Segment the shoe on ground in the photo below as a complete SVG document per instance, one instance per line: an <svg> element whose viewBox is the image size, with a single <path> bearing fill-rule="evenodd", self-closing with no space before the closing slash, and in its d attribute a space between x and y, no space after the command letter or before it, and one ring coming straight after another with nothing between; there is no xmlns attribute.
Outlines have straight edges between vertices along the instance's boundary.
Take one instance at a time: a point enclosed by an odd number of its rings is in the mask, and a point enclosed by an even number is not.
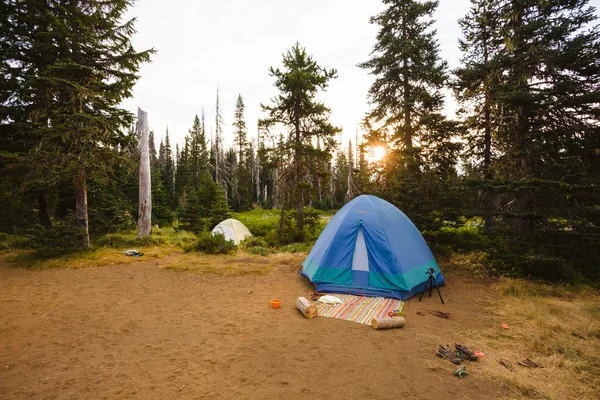
<svg viewBox="0 0 600 400"><path fill-rule="evenodd" d="M466 347L460 344L455 344L455 349L457 353L457 356L462 359L472 361L477 361L479 357Z"/></svg>
<svg viewBox="0 0 600 400"><path fill-rule="evenodd" d="M461 363L461 359L456 356L450 349L441 345L440 345L438 350L436 353L436 355L449 361L457 365Z"/></svg>

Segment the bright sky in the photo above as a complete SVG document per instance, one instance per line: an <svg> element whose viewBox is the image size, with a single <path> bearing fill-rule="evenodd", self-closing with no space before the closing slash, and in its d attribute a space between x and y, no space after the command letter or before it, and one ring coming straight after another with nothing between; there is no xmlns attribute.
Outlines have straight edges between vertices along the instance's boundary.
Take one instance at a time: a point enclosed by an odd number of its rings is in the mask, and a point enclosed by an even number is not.
<svg viewBox="0 0 600 400"><path fill-rule="evenodd" d="M256 137L258 119L264 116L260 110L260 103L268 104L276 92L268 72L270 66L281 66L282 54L296 42L300 42L321 66L338 69L338 78L332 81L328 90L321 98L332 111L332 122L343 128L344 146L349 138L354 140L356 127L368 109L367 92L374 78L355 65L367 60L374 43L377 27L368 23L369 17L384 9L380 0L222 0L211 2L192 0L138 0L128 14L137 18L137 33L132 42L138 51L153 47L159 52L153 58L153 62L142 67L133 98L126 101L123 106L136 114L138 106L148 112L150 128L155 131L157 139L164 135L167 126L174 141L180 143L192 125L194 117L204 106L208 133L214 130L216 91L219 86L225 129L225 143L232 143L232 125L235 102L238 94L242 94L246 107L246 121L250 137ZM442 0L435 15L442 58L448 61L451 69L457 66L461 55L457 46L460 30L457 21L469 10L470 0ZM446 115L453 116L456 107L449 97L446 106ZM600 0L592 0L590 4L599 7Z"/></svg>

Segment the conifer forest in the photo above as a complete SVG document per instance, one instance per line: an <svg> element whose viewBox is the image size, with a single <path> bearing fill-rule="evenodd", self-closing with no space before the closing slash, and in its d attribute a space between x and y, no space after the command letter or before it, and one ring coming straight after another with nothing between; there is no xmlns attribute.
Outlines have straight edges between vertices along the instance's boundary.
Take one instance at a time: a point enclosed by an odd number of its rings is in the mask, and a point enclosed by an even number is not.
<svg viewBox="0 0 600 400"><path fill-rule="evenodd" d="M150 126L149 147L153 230L168 229L190 232L200 239L220 221L233 215L257 215L265 209L277 217L274 223L254 233L266 249L315 241L320 231L323 212L333 212L360 194L374 194L397 206L416 224L436 256L475 250L494 274L596 284L600 281L600 61L600 31L597 11L588 0L470 0L470 10L457 21L462 35L455 40L461 56L458 68L450 68L442 57L435 22L439 0L382 0L382 12L363 19L375 29L371 53L353 68L364 70L372 79L359 129L338 126L331 121L332 107L321 97L338 77L338 66L321 63L301 41L270 50L281 55L277 64L262 66L277 95L261 100L259 121L247 121L245 93L240 92L234 104L225 103L215 82L212 104L195 104L183 141L163 127ZM106 235L137 230L140 156L137 129L137 110L123 108L123 101L132 96L142 65L152 62L158 49L132 47L137 21L126 18L131 0L1 0L0 11L0 248L23 247L51 255L101 246ZM451 116L443 112L449 97L459 106Z"/></svg>

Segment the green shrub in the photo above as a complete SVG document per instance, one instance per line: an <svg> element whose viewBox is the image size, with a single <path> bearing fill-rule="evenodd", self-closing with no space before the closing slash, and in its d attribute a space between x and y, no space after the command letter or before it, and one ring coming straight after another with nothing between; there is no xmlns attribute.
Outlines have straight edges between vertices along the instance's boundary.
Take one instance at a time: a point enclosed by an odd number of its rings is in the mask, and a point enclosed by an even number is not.
<svg viewBox="0 0 600 400"><path fill-rule="evenodd" d="M451 256L452 254L452 250L449 246L436 243L433 243L429 245L430 249L435 256L436 257L443 258L447 258Z"/></svg>
<svg viewBox="0 0 600 400"><path fill-rule="evenodd" d="M242 213L234 213L233 218L237 219L245 225L255 237L264 237L273 229L277 228L279 221L279 210L270 210L256 209L251 211Z"/></svg>
<svg viewBox="0 0 600 400"><path fill-rule="evenodd" d="M309 253L312 248L314 244L313 242L306 242L302 243L293 243L286 245L280 247L279 251L285 253L293 253L304 252Z"/></svg>
<svg viewBox="0 0 600 400"><path fill-rule="evenodd" d="M96 245L103 247L118 248L131 247L136 245L136 237L135 233L116 233L112 234L106 234L94 241Z"/></svg>
<svg viewBox="0 0 600 400"><path fill-rule="evenodd" d="M7 250L22 249L31 248L31 242L30 238L26 236L12 235L0 232L0 250Z"/></svg>
<svg viewBox="0 0 600 400"><path fill-rule="evenodd" d="M236 251L237 247L233 242L228 240L221 234L216 234L214 235L210 232L201 232L197 237L195 241L184 247L186 252L196 251L208 254L228 254Z"/></svg>
<svg viewBox="0 0 600 400"><path fill-rule="evenodd" d="M453 227L445 226L436 231L426 231L422 234L427 238L429 242L433 242L437 244L449 246L455 251L464 250L468 251L477 250L486 250L491 244L490 238L482 234L482 228L478 226L471 226Z"/></svg>
<svg viewBox="0 0 600 400"><path fill-rule="evenodd" d="M39 226L35 227L30 230L31 242L32 247L40 257L53 257L86 249L83 246L83 230L75 225L71 219L56 221L52 226L48 227Z"/></svg>
<svg viewBox="0 0 600 400"><path fill-rule="evenodd" d="M250 237L241 242L241 247L246 251L252 254L256 254L266 256L274 252L270 249L268 244L263 238L257 237Z"/></svg>
<svg viewBox="0 0 600 400"><path fill-rule="evenodd" d="M564 258L558 257L548 256L537 254L529 254L524 257L522 267L524 271L528 276L545 280L560 281L578 281L578 273L567 262Z"/></svg>

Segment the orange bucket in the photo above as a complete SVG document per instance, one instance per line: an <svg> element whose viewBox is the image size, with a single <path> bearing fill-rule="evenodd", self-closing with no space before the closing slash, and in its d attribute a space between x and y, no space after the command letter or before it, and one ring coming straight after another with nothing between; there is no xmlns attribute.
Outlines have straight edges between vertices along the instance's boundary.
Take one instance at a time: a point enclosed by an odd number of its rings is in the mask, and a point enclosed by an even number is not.
<svg viewBox="0 0 600 400"><path fill-rule="evenodd" d="M271 304L273 308L279 308L280 306L281 301L278 299L273 299L272 301L271 299Z"/></svg>

